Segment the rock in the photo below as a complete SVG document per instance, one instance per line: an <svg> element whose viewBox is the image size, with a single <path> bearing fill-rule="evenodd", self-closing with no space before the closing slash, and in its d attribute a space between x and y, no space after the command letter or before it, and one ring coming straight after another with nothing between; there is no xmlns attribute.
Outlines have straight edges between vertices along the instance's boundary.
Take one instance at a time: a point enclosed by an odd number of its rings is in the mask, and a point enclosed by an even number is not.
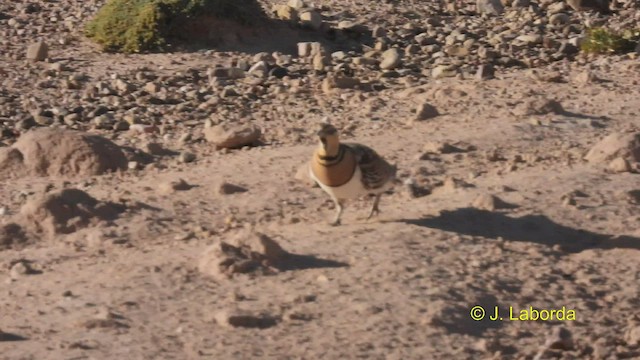
<svg viewBox="0 0 640 360"><path fill-rule="evenodd" d="M439 115L439 113L437 109L432 105L425 102L417 106L415 120L421 121L433 118Z"/></svg>
<svg viewBox="0 0 640 360"><path fill-rule="evenodd" d="M196 155L190 152L184 151L180 153L179 157L179 161L183 163L189 163L195 161L196 157Z"/></svg>
<svg viewBox="0 0 640 360"><path fill-rule="evenodd" d="M58 234L69 234L87 226L101 222L115 220L124 209L121 205L97 200L85 192L77 189L68 188L63 190L46 193L33 197L21 207L20 214L21 220L37 233L43 233L52 237Z"/></svg>
<svg viewBox="0 0 640 360"><path fill-rule="evenodd" d="M563 25L567 24L570 20L569 16L567 14L563 13L558 13L551 15L549 18L549 23L556 26Z"/></svg>
<svg viewBox="0 0 640 360"><path fill-rule="evenodd" d="M285 67L275 66L268 72L269 76L272 76L276 78L281 79L288 75L288 71Z"/></svg>
<svg viewBox="0 0 640 360"><path fill-rule="evenodd" d="M231 327L254 328L264 329L275 326L278 323L279 319L266 313L261 313L255 314L247 311L237 310L232 311L221 311L215 314L215 320L219 325Z"/></svg>
<svg viewBox="0 0 640 360"><path fill-rule="evenodd" d="M439 65L435 67L434 67L431 72L431 76L435 79L443 78L448 77L453 77L457 75L457 72L455 67L448 65Z"/></svg>
<svg viewBox="0 0 640 360"><path fill-rule="evenodd" d="M125 131L129 130L130 126L130 125L127 121L121 120L122 121L117 121L113 126L113 130L118 131Z"/></svg>
<svg viewBox="0 0 640 360"><path fill-rule="evenodd" d="M505 202L496 196L489 194L480 194L472 203L472 207L483 210L492 211L499 209L503 209L512 207L511 205Z"/></svg>
<svg viewBox="0 0 640 360"><path fill-rule="evenodd" d="M7 223L9 224L0 225L0 250L3 250L11 248L18 248L22 246L27 240L25 233L21 226L15 223Z"/></svg>
<svg viewBox="0 0 640 360"><path fill-rule="evenodd" d="M630 164L634 164L640 161L640 133L614 133L607 136L593 146L585 156L585 160L591 163L606 163L618 158L624 159Z"/></svg>
<svg viewBox="0 0 640 360"><path fill-rule="evenodd" d="M322 16L315 10L308 10L301 12L299 17L301 25L311 28L315 30L321 30L323 23Z"/></svg>
<svg viewBox="0 0 640 360"><path fill-rule="evenodd" d="M638 190L633 190L625 191L623 194L624 198L630 203L633 204L640 205L640 189Z"/></svg>
<svg viewBox="0 0 640 360"><path fill-rule="evenodd" d="M447 154L461 151L457 147L453 146L446 142L427 142L423 147L423 152L431 154Z"/></svg>
<svg viewBox="0 0 640 360"><path fill-rule="evenodd" d="M284 20L293 22L298 20L298 14L296 10L296 9L286 5L277 5L275 9L276 16L281 20Z"/></svg>
<svg viewBox="0 0 640 360"><path fill-rule="evenodd" d="M114 84L114 88L121 94L127 94L135 90L134 86L127 82L121 79L117 79Z"/></svg>
<svg viewBox="0 0 640 360"><path fill-rule="evenodd" d="M217 185L217 192L222 195L229 195L231 194L247 192L249 190L245 188L244 187L226 182L222 182L222 183Z"/></svg>
<svg viewBox="0 0 640 360"><path fill-rule="evenodd" d="M315 54L312 60L312 66L315 71L323 71L328 62L325 56L321 53L316 53L318 54Z"/></svg>
<svg viewBox="0 0 640 360"><path fill-rule="evenodd" d="M632 346L640 346L640 324L630 324L630 325L625 333L624 338L627 345Z"/></svg>
<svg viewBox="0 0 640 360"><path fill-rule="evenodd" d="M445 53L451 56L461 57L465 57L469 55L469 51L466 47L459 45L449 45L451 46L447 46L444 50Z"/></svg>
<svg viewBox="0 0 640 360"><path fill-rule="evenodd" d="M35 61L44 61L48 56L48 45L44 41L40 41L33 44L28 47L26 56L28 60Z"/></svg>
<svg viewBox="0 0 640 360"><path fill-rule="evenodd" d="M145 144L144 149L146 152L152 155L163 155L167 153L167 151L161 144L154 142L150 142Z"/></svg>
<svg viewBox="0 0 640 360"><path fill-rule="evenodd" d="M17 149L9 147L0 148L0 177L11 177L20 176L24 175L27 171L27 169L24 163L24 157L22 153Z"/></svg>
<svg viewBox="0 0 640 360"><path fill-rule="evenodd" d="M20 259L14 263L11 267L10 272L10 277L13 279L17 279L23 276L28 275L39 274L43 272L33 267L33 262L24 259Z"/></svg>
<svg viewBox="0 0 640 360"><path fill-rule="evenodd" d="M191 189L192 186L188 184L185 180L181 179L171 181L162 183L158 186L158 190L161 194L168 195L173 193L177 191L185 191Z"/></svg>
<svg viewBox="0 0 640 360"><path fill-rule="evenodd" d="M486 80L494 78L494 69L492 65L490 64L484 64L479 66L475 76L477 80Z"/></svg>
<svg viewBox="0 0 640 360"><path fill-rule="evenodd" d="M574 77L574 81L579 85L585 85L600 81L601 80L597 78L593 72L586 70Z"/></svg>
<svg viewBox="0 0 640 360"><path fill-rule="evenodd" d="M500 15L505 10L500 0L476 0L476 11L481 14L494 15Z"/></svg>
<svg viewBox="0 0 640 360"><path fill-rule="evenodd" d="M516 40L521 42L524 43L529 46L538 44L542 43L543 39L542 35L536 34L525 34L517 37Z"/></svg>
<svg viewBox="0 0 640 360"><path fill-rule="evenodd" d="M217 148L238 148L254 144L260 138L261 134L260 129L253 125L218 125L209 128L205 128L204 131L205 139L209 142L215 144Z"/></svg>
<svg viewBox="0 0 640 360"><path fill-rule="evenodd" d="M143 89L147 92L151 94L155 94L159 93L163 89L161 84L160 84L156 82L149 82L147 83L146 83Z"/></svg>
<svg viewBox="0 0 640 360"><path fill-rule="evenodd" d="M208 73L211 77L231 79L242 79L245 75L245 71L238 67L218 67L209 70Z"/></svg>
<svg viewBox="0 0 640 360"><path fill-rule="evenodd" d="M294 9L298 10L302 9L306 7L306 4L301 0L289 0L287 4L290 7Z"/></svg>
<svg viewBox="0 0 640 360"><path fill-rule="evenodd" d="M298 56L302 58L303 58L307 57L311 55L311 43L309 42L301 42L297 43L298 52Z"/></svg>
<svg viewBox="0 0 640 360"><path fill-rule="evenodd" d="M401 61L401 57L400 53L397 48L392 48L385 51L382 55L382 59L380 64L380 68L384 70L390 70L395 68L399 65Z"/></svg>
<svg viewBox="0 0 640 360"><path fill-rule="evenodd" d="M333 89L351 89L356 87L361 84L359 80L348 76L336 75L331 75L326 78L323 81L322 87L324 91L328 93Z"/></svg>
<svg viewBox="0 0 640 360"><path fill-rule="evenodd" d="M270 274L278 271L277 268L282 262L286 260L288 253L280 247L280 245L265 234L246 231L244 231L231 238L228 242L222 241L211 246L206 249L199 263L199 271L206 275L221 279L227 279L231 277L235 274L244 273L255 273Z"/></svg>
<svg viewBox="0 0 640 360"><path fill-rule="evenodd" d="M628 161L621 157L618 157L613 160L609 163L608 168L611 172L618 173L630 172L632 169Z"/></svg>
<svg viewBox="0 0 640 360"><path fill-rule="evenodd" d="M552 99L542 98L536 98L527 100L517 106L514 110L514 114L520 116L539 115L543 115L551 113L562 114L564 110L561 104L557 101Z"/></svg>
<svg viewBox="0 0 640 360"><path fill-rule="evenodd" d="M0 154L0 162L9 160L15 165L21 156L24 169L33 175L42 176L85 176L98 175L108 172L126 169L127 160L121 149L111 141L98 135L94 135L75 131L50 128L40 128L28 132L21 136L13 146L5 160ZM0 168L0 177L4 174L4 170Z"/></svg>
<svg viewBox="0 0 640 360"><path fill-rule="evenodd" d="M252 65L248 71L249 74L261 76L266 76L267 74L268 68L268 64L264 61L257 61L253 66Z"/></svg>

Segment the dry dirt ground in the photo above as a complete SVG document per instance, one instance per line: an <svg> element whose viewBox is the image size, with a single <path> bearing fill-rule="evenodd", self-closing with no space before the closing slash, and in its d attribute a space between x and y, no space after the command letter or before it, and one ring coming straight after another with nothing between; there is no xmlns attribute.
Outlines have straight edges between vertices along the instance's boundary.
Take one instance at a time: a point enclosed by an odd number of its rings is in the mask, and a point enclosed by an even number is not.
<svg viewBox="0 0 640 360"><path fill-rule="evenodd" d="M588 162L583 158L596 143L610 133L640 132L640 64L636 58L614 56L555 63L535 70L511 69L496 72L496 78L481 81L465 78L389 79L384 89L373 91L342 90L327 95L318 87L290 95L276 92L248 110L232 106L205 114L221 124L225 113L248 111L253 115L234 116L262 127L262 145L222 151L202 138L203 120L181 112L167 113L173 121L164 123L161 110L137 113L148 124L162 124L161 133L145 134L76 127L111 139L120 146L150 152L149 141L169 151L144 156L137 168L102 175L72 176L43 176L32 171L5 178L0 184L1 225L0 272L0 359L525 359L640 359L640 174L607 170L608 163ZM343 130L343 139L367 144L398 166L403 184L382 199L380 217L365 222L370 203L365 199L348 203L341 227L328 226L334 208L325 193L295 176L316 145L315 131L325 115ZM55 43L50 49L51 56L98 81L114 74L130 74L145 66L157 74L173 74L201 68L243 53L184 52L130 56L100 53L80 36L70 45ZM212 276L200 268L209 246L254 232L266 234L294 256L276 272L236 274L229 278ZM2 96L62 107L75 102L55 101L62 94L55 88L34 86L44 66L5 56L0 63L6 75ZM530 308L575 310L573 321L509 321L507 313L510 306L516 313ZM505 319L472 321L469 310L479 304L491 315L497 305ZM48 195L61 193L83 203L81 210L45 202ZM438 109L439 116L415 122L415 108L426 101ZM43 7L60 6L59 17L80 4L70 1L42 2ZM194 162L181 162L177 154L186 150L195 155ZM15 121L7 109L2 122L9 129ZM3 45L22 54L27 43ZM226 191L223 182L242 187L245 191ZM4 8L5 15L19 17L19 8ZM58 219L67 210L77 219ZM109 100L103 102L113 109L119 106ZM557 100L562 109L544 101ZM540 110L538 100L552 109ZM6 148L16 139L4 138ZM192 140L179 139L188 132Z"/></svg>

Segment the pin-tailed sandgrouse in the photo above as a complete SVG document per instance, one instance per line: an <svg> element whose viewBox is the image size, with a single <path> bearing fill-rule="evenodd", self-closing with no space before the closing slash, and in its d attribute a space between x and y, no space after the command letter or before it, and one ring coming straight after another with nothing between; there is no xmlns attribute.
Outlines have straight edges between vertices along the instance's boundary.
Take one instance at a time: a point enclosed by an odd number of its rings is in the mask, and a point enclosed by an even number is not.
<svg viewBox="0 0 640 360"><path fill-rule="evenodd" d="M375 197L368 219L379 213L378 205L382 194L390 189L395 181L396 166L390 164L372 149L364 145L355 143L341 143L337 129L329 124L324 124L317 134L321 143L314 153L310 166L310 176L332 199L336 206L336 215L331 224L336 225L340 224L345 200L357 198L366 195L371 195Z"/></svg>

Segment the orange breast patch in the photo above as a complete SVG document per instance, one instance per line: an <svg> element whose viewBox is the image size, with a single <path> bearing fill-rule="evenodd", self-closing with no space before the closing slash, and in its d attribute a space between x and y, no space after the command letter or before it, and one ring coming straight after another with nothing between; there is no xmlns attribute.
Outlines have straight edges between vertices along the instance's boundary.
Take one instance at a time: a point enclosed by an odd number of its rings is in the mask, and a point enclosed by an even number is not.
<svg viewBox="0 0 640 360"><path fill-rule="evenodd" d="M346 151L341 161L334 163L329 162L325 163L320 159L320 154L316 151L313 161L311 163L311 170L316 178L323 184L328 186L335 187L346 184L352 178L356 168L356 159L352 152Z"/></svg>

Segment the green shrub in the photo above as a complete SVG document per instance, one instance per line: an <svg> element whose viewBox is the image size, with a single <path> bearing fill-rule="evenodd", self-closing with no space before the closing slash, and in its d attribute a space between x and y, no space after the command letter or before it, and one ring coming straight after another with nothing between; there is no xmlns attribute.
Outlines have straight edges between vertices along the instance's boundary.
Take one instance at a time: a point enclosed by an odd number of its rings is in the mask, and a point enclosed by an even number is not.
<svg viewBox="0 0 640 360"><path fill-rule="evenodd" d="M85 34L102 46L105 51L116 52L120 51L128 53L162 49L170 37L180 37L180 31L189 21L201 16L210 16L222 19L235 21L241 24L249 24L257 14L258 4L253 0L109 0L97 13L95 17L86 25Z"/></svg>
<svg viewBox="0 0 640 360"><path fill-rule="evenodd" d="M628 30L620 32L616 32L602 28L593 28L588 31L587 37L580 47L584 52L604 54L616 54L625 53L633 51L640 41L640 29Z"/></svg>

